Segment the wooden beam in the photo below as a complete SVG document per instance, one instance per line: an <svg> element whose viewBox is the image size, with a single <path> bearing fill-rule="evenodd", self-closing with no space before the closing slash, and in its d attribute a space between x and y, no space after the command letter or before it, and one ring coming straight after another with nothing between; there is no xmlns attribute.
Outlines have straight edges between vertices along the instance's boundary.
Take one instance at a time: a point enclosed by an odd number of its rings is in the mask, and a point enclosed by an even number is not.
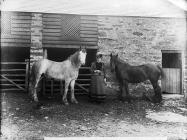
<svg viewBox="0 0 187 140"><path fill-rule="evenodd" d="M10 42L12 43L8 42L10 43L5 43L1 42L1 47L31 47L31 44L29 43L16 43Z"/></svg>
<svg viewBox="0 0 187 140"><path fill-rule="evenodd" d="M16 43L14 44L19 43L29 43L30 45L31 41L28 39L17 39L13 38L9 39L7 38L5 39L6 38L1 39L0 43L1 42L2 43Z"/></svg>
<svg viewBox="0 0 187 140"><path fill-rule="evenodd" d="M15 76L15 77L18 76L22 76L22 77L26 75L24 74L14 74L8 73L10 74L2 74L5 76L12 76L10 77Z"/></svg>
<svg viewBox="0 0 187 140"><path fill-rule="evenodd" d="M26 64L26 62L2 62L0 63L1 65L6 64L14 64L12 65L18 64L18 65L22 64Z"/></svg>
<svg viewBox="0 0 187 140"><path fill-rule="evenodd" d="M12 72L12 71L14 72L17 71L15 72L20 71L25 71L25 69L0 69L0 72Z"/></svg>
<svg viewBox="0 0 187 140"><path fill-rule="evenodd" d="M28 93L29 87L29 59L27 59L25 60L26 64L26 68L25 79L25 88L27 91Z"/></svg>
<svg viewBox="0 0 187 140"><path fill-rule="evenodd" d="M25 79L12 79L12 81L17 82L25 82ZM8 80L0 78L0 82L4 82Z"/></svg>
<svg viewBox="0 0 187 140"><path fill-rule="evenodd" d="M79 48L78 46L77 48L77 44L75 45L69 45L61 44L63 45L57 44L59 45L55 44L43 44L43 47L46 48L67 48L65 49L72 48L70 49L75 48L75 49ZM87 49L98 49L98 46L94 45L88 45L87 43Z"/></svg>
<svg viewBox="0 0 187 140"><path fill-rule="evenodd" d="M44 48L43 51L43 58L46 59L48 58L48 53L46 48Z"/></svg>
<svg viewBox="0 0 187 140"><path fill-rule="evenodd" d="M53 95L54 89L53 91L54 84L54 80L51 80L51 96Z"/></svg>
<svg viewBox="0 0 187 140"><path fill-rule="evenodd" d="M63 83L61 79L60 84L60 93L63 97Z"/></svg>
<svg viewBox="0 0 187 140"><path fill-rule="evenodd" d="M6 83L1 83L1 86L15 86L13 84L9 83L10 84ZM25 84L19 84L19 86L25 86Z"/></svg>
<svg viewBox="0 0 187 140"><path fill-rule="evenodd" d="M46 94L46 83L45 79L47 78L43 78L42 81L42 93L44 97Z"/></svg>
<svg viewBox="0 0 187 140"><path fill-rule="evenodd" d="M19 35L12 35L2 34L1 37L1 39L18 39L27 40L31 40L30 37L31 36Z"/></svg>

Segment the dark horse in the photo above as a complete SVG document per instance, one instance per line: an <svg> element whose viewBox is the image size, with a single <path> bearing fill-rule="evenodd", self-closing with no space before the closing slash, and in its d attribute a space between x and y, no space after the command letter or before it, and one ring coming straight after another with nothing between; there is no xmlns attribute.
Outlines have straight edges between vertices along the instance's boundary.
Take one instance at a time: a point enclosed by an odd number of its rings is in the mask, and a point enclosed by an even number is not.
<svg viewBox="0 0 187 140"><path fill-rule="evenodd" d="M155 95L153 99L153 102L161 102L162 98L161 91L161 89L158 83L160 76L164 77L164 73L162 69L159 65L150 64L146 64L137 66L132 66L122 60L118 58L118 55L112 55L112 53L111 52L110 59L110 64L112 73L115 69L117 79L118 79L120 84L121 98L127 100L125 99L129 100L129 94L128 83L139 83L147 80L151 80L150 81L154 89Z"/></svg>
<svg viewBox="0 0 187 140"><path fill-rule="evenodd" d="M78 103L74 95L74 90L75 80L77 79L79 70L79 69L83 63L83 65L85 64L86 56L87 54L85 49L80 49L80 50L71 55L69 58L64 61L60 62L56 62L46 59L42 59L34 63L32 67L30 81L30 93L35 102L39 103L38 102L37 92L36 89L42 75L43 75L48 78L53 78L58 80L65 81L65 85L64 94L61 93L62 96L63 94L62 100L65 105L68 105L67 96L68 88L70 84L71 90L71 102L76 104Z"/></svg>

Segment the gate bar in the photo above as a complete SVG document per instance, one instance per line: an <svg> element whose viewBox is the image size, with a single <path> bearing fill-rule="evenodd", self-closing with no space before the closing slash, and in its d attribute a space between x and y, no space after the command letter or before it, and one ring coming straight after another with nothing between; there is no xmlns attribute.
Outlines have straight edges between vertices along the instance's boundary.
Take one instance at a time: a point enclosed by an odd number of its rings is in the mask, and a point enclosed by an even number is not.
<svg viewBox="0 0 187 140"><path fill-rule="evenodd" d="M25 89L18 85L17 84L6 77L2 75L1 74L2 77L17 87L24 91L25 91Z"/></svg>
<svg viewBox="0 0 187 140"><path fill-rule="evenodd" d="M84 87L77 83L75 83L75 84L88 93L89 91L85 88Z"/></svg>

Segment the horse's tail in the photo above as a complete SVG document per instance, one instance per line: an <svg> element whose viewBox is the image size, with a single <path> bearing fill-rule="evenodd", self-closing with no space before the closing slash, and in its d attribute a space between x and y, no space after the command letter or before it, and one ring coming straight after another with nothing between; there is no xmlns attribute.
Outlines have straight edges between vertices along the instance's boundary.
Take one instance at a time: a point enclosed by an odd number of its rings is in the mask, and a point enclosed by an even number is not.
<svg viewBox="0 0 187 140"><path fill-rule="evenodd" d="M159 69L161 74L161 77L163 80L166 76L163 70L160 65L157 65L158 69Z"/></svg>

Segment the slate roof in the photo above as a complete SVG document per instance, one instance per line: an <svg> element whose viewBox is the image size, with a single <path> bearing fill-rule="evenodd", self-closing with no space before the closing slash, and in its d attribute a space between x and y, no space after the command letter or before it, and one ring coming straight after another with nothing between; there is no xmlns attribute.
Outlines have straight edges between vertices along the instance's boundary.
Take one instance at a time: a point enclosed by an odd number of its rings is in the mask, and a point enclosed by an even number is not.
<svg viewBox="0 0 187 140"><path fill-rule="evenodd" d="M70 14L92 15L102 15L123 16L136 16L157 17L185 17L184 13L187 9L187 5L185 1L183 0L1 0L1 10L6 11L13 11L34 12L59 13ZM178 1L177 3L175 2Z"/></svg>

